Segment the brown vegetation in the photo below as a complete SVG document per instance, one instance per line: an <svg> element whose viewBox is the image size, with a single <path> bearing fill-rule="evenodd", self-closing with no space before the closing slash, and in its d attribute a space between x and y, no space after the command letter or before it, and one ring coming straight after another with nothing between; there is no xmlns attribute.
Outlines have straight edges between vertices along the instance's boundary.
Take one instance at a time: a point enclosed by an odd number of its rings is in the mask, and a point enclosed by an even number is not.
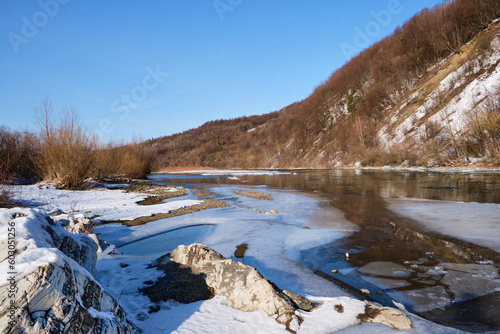
<svg viewBox="0 0 500 334"><path fill-rule="evenodd" d="M110 145L102 147L96 136L86 131L79 121L77 112L74 108L65 109L58 119L54 120L51 102L46 97L35 110L36 122L39 128L39 134L15 132L10 131L4 127L0 127L0 172L1 182L7 179L38 178L44 180L52 180L62 188L71 189L83 189L89 186L91 179L123 177L140 178L149 173L152 160L152 152L141 144L135 143L119 146ZM5 182L3 182L2 194L7 194Z"/></svg>
<svg viewBox="0 0 500 334"><path fill-rule="evenodd" d="M471 112L468 119L468 123L466 128L467 132L466 136L464 136L464 142L462 146L464 153L472 156L490 158L496 161L500 161L500 87L494 96L491 97L484 109Z"/></svg>
<svg viewBox="0 0 500 334"><path fill-rule="evenodd" d="M34 157L34 164L37 172L40 177L45 180L54 180L58 182L68 189L80 189L84 188L86 184L85 180L91 177L97 163L97 154L98 142L96 137L87 133L79 123L75 109L65 110L60 119L59 123L55 124L52 118L52 107L49 100L45 99L36 111L37 123L40 130L37 146L37 153Z"/></svg>
<svg viewBox="0 0 500 334"><path fill-rule="evenodd" d="M12 178L11 177L10 173L8 172L6 168L1 165L0 166L0 208L10 207L12 204L12 198L13 196L12 187L10 183Z"/></svg>

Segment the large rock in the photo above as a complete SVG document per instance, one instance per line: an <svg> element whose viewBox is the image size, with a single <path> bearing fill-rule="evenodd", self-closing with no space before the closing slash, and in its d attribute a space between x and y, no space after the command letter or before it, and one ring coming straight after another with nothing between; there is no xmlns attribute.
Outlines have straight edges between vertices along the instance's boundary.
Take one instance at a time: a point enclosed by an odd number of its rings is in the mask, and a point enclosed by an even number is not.
<svg viewBox="0 0 500 334"><path fill-rule="evenodd" d="M188 246L179 246L168 255L156 260L152 266L165 266L169 261L173 261L182 267L190 268L192 274L203 276L207 285L215 295L222 295L232 302L234 308L245 311L254 311L262 308L269 316L277 315L277 322L284 324L288 327L293 320L298 318L295 312L300 307L291 298L274 284L266 279L254 268L239 262L227 259L222 255L207 247L199 244L195 244ZM304 297L300 302L308 308L311 304L306 302Z"/></svg>
<svg viewBox="0 0 500 334"><path fill-rule="evenodd" d="M0 211L0 227L15 226L16 231L17 251L14 257L10 251L7 237L0 239L0 266L7 268L9 259L15 259L14 267L17 273L2 281L7 283L0 286L0 333L103 333L107 334L130 333L136 329L126 320L124 312L114 298L104 290L94 278L97 246L94 241L84 234L75 235L68 232L58 223L42 212L30 209L13 209Z"/></svg>
<svg viewBox="0 0 500 334"><path fill-rule="evenodd" d="M315 307L309 300L297 294L285 290L281 290L273 283L267 280L254 268L239 262L229 260L220 254L205 246L198 244L187 246L180 246L170 253L155 260L151 266L165 271L165 275L154 285L142 290L155 302L170 299L186 302L209 298L210 293L224 296L232 303L235 308L245 311L254 311L262 308L269 316L277 316L276 320L290 328L297 328L302 320L298 315L297 310L312 311ZM370 322L384 324L402 330L411 328L411 320L400 310L388 307L381 307L367 303L364 312L358 315L358 322ZM181 283L192 299L185 300L186 296L176 297L179 292L176 287ZM339 304L336 312L342 313L344 308ZM290 326L293 320L297 320L294 326ZM203 278L204 282L199 283Z"/></svg>

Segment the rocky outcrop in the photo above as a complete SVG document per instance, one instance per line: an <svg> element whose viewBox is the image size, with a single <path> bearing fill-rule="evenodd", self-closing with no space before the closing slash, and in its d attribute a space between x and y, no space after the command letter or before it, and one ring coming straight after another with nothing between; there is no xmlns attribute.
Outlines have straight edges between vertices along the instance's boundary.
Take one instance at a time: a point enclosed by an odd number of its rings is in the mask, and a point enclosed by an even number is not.
<svg viewBox="0 0 500 334"><path fill-rule="evenodd" d="M208 247L198 244L187 246L180 246L170 253L159 258L150 265L165 271L165 275L154 285L143 290L154 302L170 299L186 302L175 297L175 291L179 278L187 291L193 292L196 288L207 295L203 298L199 294L191 301L209 298L210 294L224 296L232 303L234 308L245 311L254 311L262 308L269 316L275 316L278 322L284 324L290 329L292 321L296 321L293 327L297 327L302 320L298 315L297 310L312 311L315 306L308 299L289 291L279 289L275 284L267 280L254 268L239 262L228 259ZM411 320L401 311L397 309L366 304L365 312L358 315L358 321L380 323L402 330L411 328ZM343 309L343 305L339 305L338 309ZM176 271L184 269L183 273Z"/></svg>
<svg viewBox="0 0 500 334"><path fill-rule="evenodd" d="M72 234L66 231L60 223L53 220L42 212L30 209L12 209L0 213L0 225L15 226L16 230L17 252L13 255L9 251L7 240L1 239L0 254L1 266L5 265L9 259L13 259L15 274L9 277L6 284L0 285L0 332L5 333L104 333L108 334L131 333L135 328L126 320L124 312L114 298L104 290L94 278L97 246L93 240L84 234Z"/></svg>
<svg viewBox="0 0 500 334"><path fill-rule="evenodd" d="M58 210L50 214L51 218L56 222L57 222L67 231L73 234L83 233L89 236L96 243L97 247L97 253L101 253L111 245L105 241L98 238L96 234L92 233L93 230L98 223L92 221L86 218L83 214L69 215Z"/></svg>
<svg viewBox="0 0 500 334"><path fill-rule="evenodd" d="M254 268L239 262L228 259L208 247L198 244L187 246L180 246L167 255L160 258L153 262L152 266L159 267L168 266L170 261L177 263L182 268L189 268L192 274L203 277L208 288L216 295L222 295L232 302L234 308L245 311L254 311L262 308L269 316L277 316L276 320L288 327L293 320L299 320L295 312L299 307L296 302L274 284L266 279ZM301 303L306 304L309 309L311 304L301 299Z"/></svg>

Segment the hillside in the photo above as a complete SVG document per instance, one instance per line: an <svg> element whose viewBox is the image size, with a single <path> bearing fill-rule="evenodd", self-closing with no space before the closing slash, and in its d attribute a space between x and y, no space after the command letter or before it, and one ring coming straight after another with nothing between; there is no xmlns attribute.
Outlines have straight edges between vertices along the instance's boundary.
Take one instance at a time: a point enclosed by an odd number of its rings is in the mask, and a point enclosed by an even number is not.
<svg viewBox="0 0 500 334"><path fill-rule="evenodd" d="M392 34L363 51L334 73L307 98L270 114L209 122L198 128L145 142L156 153L155 170L177 166L226 168L329 167L353 165L467 165L471 163L491 165L500 164L500 25L500 2L492 0L455 0L418 13Z"/></svg>

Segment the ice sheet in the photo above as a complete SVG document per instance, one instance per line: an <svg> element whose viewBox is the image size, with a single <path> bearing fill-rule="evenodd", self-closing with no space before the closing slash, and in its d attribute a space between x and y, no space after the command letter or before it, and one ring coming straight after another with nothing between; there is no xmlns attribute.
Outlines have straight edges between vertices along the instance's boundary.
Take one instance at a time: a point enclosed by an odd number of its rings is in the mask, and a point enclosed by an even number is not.
<svg viewBox="0 0 500 334"><path fill-rule="evenodd" d="M416 221L430 231L432 231L447 235L495 250L500 253L500 205L496 204L485 204L441 201L425 200L412 200L388 199L389 204L389 209L397 213L410 218Z"/></svg>

